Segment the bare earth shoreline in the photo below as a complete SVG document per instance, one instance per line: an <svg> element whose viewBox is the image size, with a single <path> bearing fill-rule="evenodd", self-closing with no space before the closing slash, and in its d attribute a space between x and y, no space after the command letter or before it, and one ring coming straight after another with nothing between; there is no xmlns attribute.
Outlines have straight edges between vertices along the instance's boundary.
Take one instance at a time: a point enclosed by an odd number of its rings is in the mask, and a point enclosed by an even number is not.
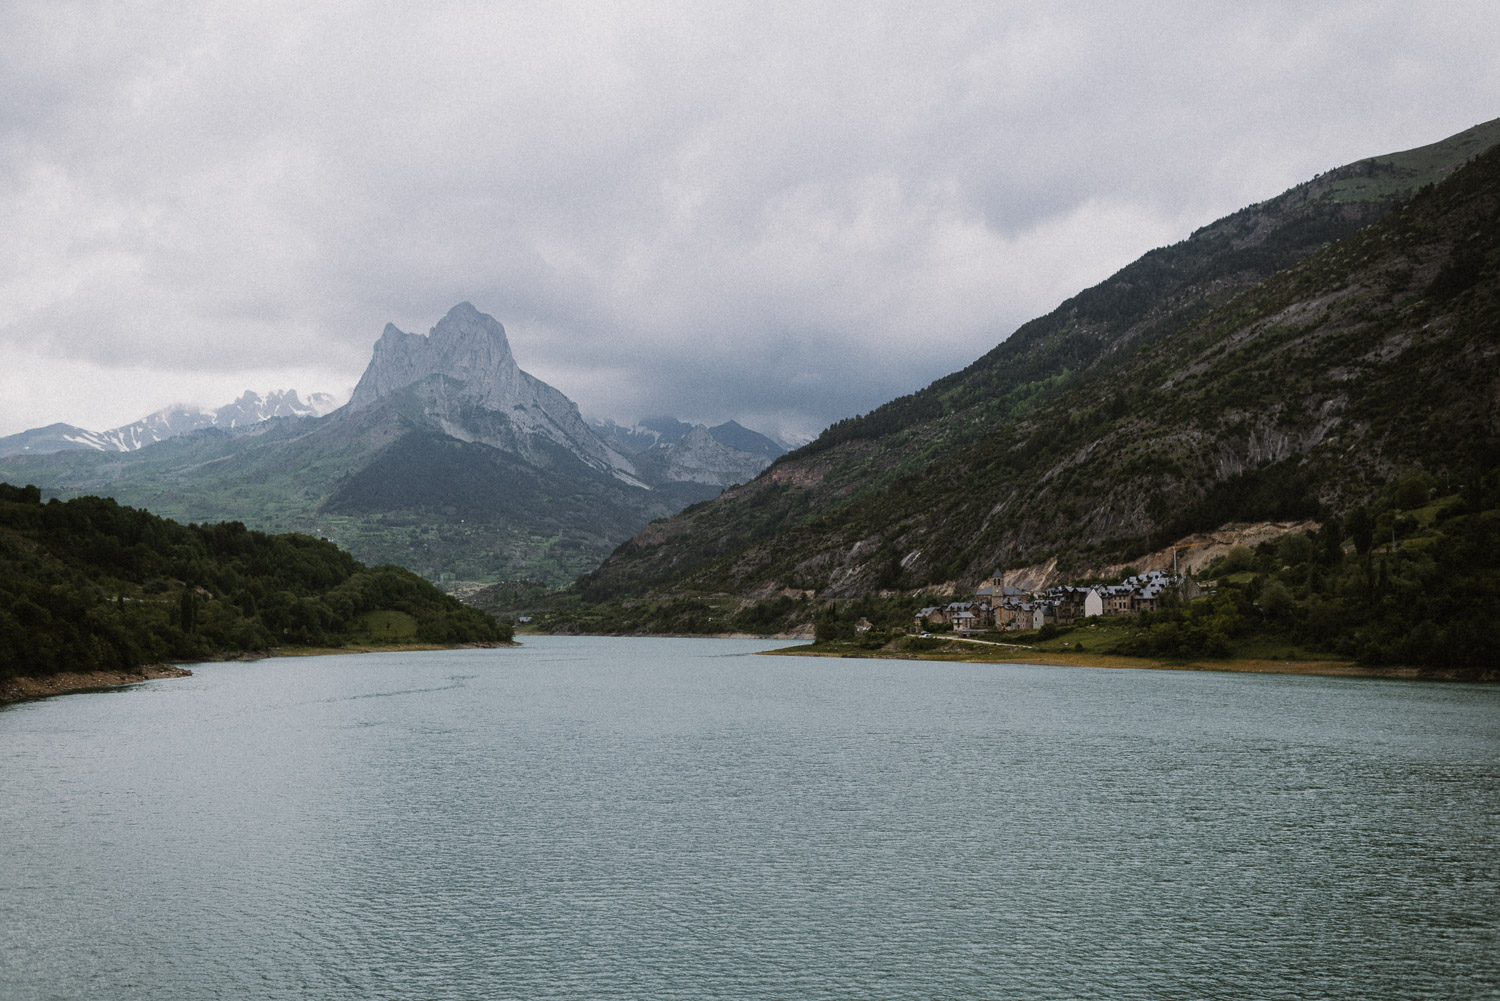
<svg viewBox="0 0 1500 1001"><path fill-rule="evenodd" d="M119 670L111 671L65 672L34 677L20 676L0 680L0 705L72 693L89 691L138 683L149 680L190 676L192 672L185 668L166 664L146 666L128 671Z"/></svg>
<svg viewBox="0 0 1500 1001"><path fill-rule="evenodd" d="M1007 650L921 653L875 650L811 650L804 646L766 652L773 654L817 657L922 660L975 663L1000 663L1024 665L1175 671L1203 671L1416 680L1494 681L1494 678L1463 677L1452 671L1425 672L1410 666L1367 667L1347 660L1329 659L1262 659L1244 658L1213 660L1170 661L1105 654L1042 652L1021 653Z"/></svg>

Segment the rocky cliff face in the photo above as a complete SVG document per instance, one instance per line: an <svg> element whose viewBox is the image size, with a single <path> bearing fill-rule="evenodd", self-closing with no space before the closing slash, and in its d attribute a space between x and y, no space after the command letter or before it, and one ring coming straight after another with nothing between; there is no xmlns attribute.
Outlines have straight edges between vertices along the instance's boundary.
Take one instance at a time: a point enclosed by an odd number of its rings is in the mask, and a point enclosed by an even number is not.
<svg viewBox="0 0 1500 1001"><path fill-rule="evenodd" d="M515 363L502 324L465 302L455 305L425 336L403 332L393 324L387 324L373 351L371 361L351 397L349 408L354 411L434 374L446 375L465 385L465 396L488 409L503 410L533 395L522 384L524 375Z"/></svg>
<svg viewBox="0 0 1500 1001"><path fill-rule="evenodd" d="M403 392L420 400L426 416L446 434L461 441L477 442L527 455L535 450L527 439L535 438L561 446L593 468L628 482L638 482L630 461L605 445L583 420L576 405L565 394L518 368L501 323L466 302L454 306L426 336L407 333L389 323L375 346L371 361L347 404L350 412L361 410Z"/></svg>

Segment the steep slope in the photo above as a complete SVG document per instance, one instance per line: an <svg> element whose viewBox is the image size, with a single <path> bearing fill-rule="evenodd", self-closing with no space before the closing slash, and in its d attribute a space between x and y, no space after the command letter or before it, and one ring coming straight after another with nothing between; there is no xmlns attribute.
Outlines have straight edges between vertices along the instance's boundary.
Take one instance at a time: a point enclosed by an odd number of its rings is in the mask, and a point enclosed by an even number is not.
<svg viewBox="0 0 1500 1001"><path fill-rule="evenodd" d="M974 583L994 569L1057 558L1075 569L1134 555L1179 533L1239 518L1300 517L1360 501L1400 470L1418 466L1455 476L1497 459L1497 350L1500 154L1492 150L1456 172L1454 162L1500 137L1492 123L1443 144L1343 168L1199 231L1181 245L1156 251L1020 331L974 365L866 416L837 425L745 486L649 528L579 584L585 598L598 599L655 591L768 594L782 588L814 589L832 597L945 582ZM1448 178L1391 213L1398 194L1435 176Z"/></svg>
<svg viewBox="0 0 1500 1001"><path fill-rule="evenodd" d="M849 442L879 439L882 450L913 443L900 434L936 419L950 417L943 430L950 435L981 434L992 422L1021 413L1097 371L1120 365L1141 349L1196 322L1201 316L1330 242L1346 237L1385 215L1419 188L1441 181L1468 160L1500 143L1500 118L1426 147L1361 161L1329 171L1270 200L1243 209L1198 230L1181 243L1151 251L1105 281L1073 297L1047 315L1027 323L976 362L917 393L893 401L864 416L838 422L793 455L808 456Z"/></svg>

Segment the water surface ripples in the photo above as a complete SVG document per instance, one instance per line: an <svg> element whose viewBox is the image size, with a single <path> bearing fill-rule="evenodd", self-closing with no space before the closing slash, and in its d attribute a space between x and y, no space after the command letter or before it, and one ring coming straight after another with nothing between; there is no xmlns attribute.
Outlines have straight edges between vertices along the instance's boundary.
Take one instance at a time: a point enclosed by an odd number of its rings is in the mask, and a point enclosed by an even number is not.
<svg viewBox="0 0 1500 1001"><path fill-rule="evenodd" d="M760 642L538 638L524 648L202 665L193 678L15 706L0 713L0 998L317 999L630 998L1408 999L1500 997L1500 691L1488 687L1309 678L754 657Z"/></svg>

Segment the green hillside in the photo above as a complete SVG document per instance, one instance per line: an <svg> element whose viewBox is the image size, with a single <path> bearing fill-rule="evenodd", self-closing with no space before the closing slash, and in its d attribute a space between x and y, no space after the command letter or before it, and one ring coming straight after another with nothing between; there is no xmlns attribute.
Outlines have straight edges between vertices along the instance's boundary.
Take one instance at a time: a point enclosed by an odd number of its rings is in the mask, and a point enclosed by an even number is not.
<svg viewBox="0 0 1500 1001"><path fill-rule="evenodd" d="M394 566L367 567L329 542L301 535L267 535L234 523L183 525L94 496L42 503L39 489L0 484L0 675L42 675L62 671L121 670L155 662L193 660L287 646L340 646L351 643L414 642L444 644L509 640L511 629L447 596L409 572Z"/></svg>
<svg viewBox="0 0 1500 1001"><path fill-rule="evenodd" d="M1500 620L1492 612L1500 603L1500 470L1469 476L1459 493L1440 496L1441 484L1423 472L1412 473L1381 491L1371 502L1308 532L1291 532L1253 547L1236 546L1207 565L1199 577L1209 586L1205 596L1138 615L1096 617L984 637L990 646L954 642L940 625L932 636L911 636L917 611L950 600L936 591L883 592L841 602L780 595L750 602L725 594L652 598L553 608L532 613L538 629L595 633L777 633L814 622L817 642L809 651L840 655L999 659L1092 655L1219 663L1231 658L1290 662L1338 657L1371 668L1416 667L1422 675L1479 680L1500 679ZM1129 573L1120 573L1098 583L1113 584ZM855 630L861 619L872 627L865 633Z"/></svg>
<svg viewBox="0 0 1500 1001"><path fill-rule="evenodd" d="M839 600L948 584L970 589L995 569L1051 561L1074 573L1128 560L1191 532L1238 520L1341 517L1415 470L1456 485L1500 465L1500 281L1500 151L1456 165L1499 137L1492 123L1438 146L1350 165L1207 227L1177 246L1156 251L1019 331L971 367L863 417L835 425L816 441L778 461L753 482L652 525L574 587L585 604L721 594L749 601L790 589ZM1379 186L1345 183L1375 176Z"/></svg>

